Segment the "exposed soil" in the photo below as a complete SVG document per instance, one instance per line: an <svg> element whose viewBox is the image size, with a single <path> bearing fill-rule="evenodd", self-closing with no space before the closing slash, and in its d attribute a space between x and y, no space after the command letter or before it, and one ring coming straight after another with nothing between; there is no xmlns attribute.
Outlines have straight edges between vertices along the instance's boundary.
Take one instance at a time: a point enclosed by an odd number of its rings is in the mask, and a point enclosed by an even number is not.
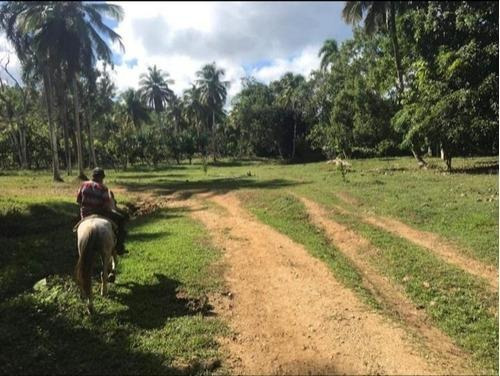
<svg viewBox="0 0 500 376"><path fill-rule="evenodd" d="M440 352L423 351L398 324L375 312L359 300L355 294L337 281L327 267L290 239L258 221L245 211L234 194L192 197L178 204L192 206L191 214L209 229L215 243L224 253L224 262L227 267L224 276L229 292L213 301L215 312L227 320L234 333L232 338L224 340L223 344L230 355L226 365L233 374L450 374L471 373L463 364L462 355L440 331L429 328L429 335L440 343ZM344 249L349 241L357 241L350 252L354 255L365 244L344 229L336 228L334 232L341 230ZM367 278L384 299L389 285L380 278ZM412 316L412 309L409 305L402 313ZM218 205L204 205L205 199ZM394 288L390 288L390 293L399 294ZM393 300L399 299L401 295L394 295ZM418 322L424 324L421 317Z"/></svg>

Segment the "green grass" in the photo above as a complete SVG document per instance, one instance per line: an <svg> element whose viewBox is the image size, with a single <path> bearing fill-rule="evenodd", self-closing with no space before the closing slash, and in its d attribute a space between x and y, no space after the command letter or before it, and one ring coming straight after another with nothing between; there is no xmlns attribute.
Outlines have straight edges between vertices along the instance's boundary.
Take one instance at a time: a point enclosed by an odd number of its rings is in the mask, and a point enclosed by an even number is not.
<svg viewBox="0 0 500 376"><path fill-rule="evenodd" d="M0 244L0 372L5 373L174 373L182 372L203 373L203 361L224 356L217 351L215 338L227 332L223 323L210 317L205 295L220 288L220 271L216 267L218 255L206 242L208 236L199 225L188 219L185 210L163 210L133 222L127 244L131 252L120 264L117 282L111 289L109 299L96 298L97 316L93 319L86 317L71 276L76 260L75 238L71 230L78 210L75 201L78 184L74 177L65 177L65 183L52 183L49 172L0 172ZM196 192L242 191L256 216L305 246L314 255L329 265L339 280L373 303L371 296L362 288L359 274L341 254L327 242L324 234L309 223L302 204L291 197L289 193L305 196L325 206L340 205L349 210L391 216L419 229L434 232L458 245L465 254L496 267L498 263L498 166L498 158L454 159L458 171L449 175L437 167L419 171L413 158L390 158L353 161L345 182L335 166L323 163L285 165L272 161L221 161L204 172L200 163L159 168L135 167L127 171L106 170L106 184L112 189L119 185L128 189L127 196L120 192L116 196L119 202L135 202L134 193L163 195L182 191L185 198ZM396 282L403 284L409 297L417 304L424 307L435 323L473 353L483 369L498 370L498 323L494 313L498 297L488 293L484 285L408 242L345 216L339 219L386 251L385 257L371 261ZM37 291L31 289L34 283L47 276L47 286ZM345 203L337 195L341 191L358 201L354 204ZM431 164L437 165L441 160L430 159ZM424 281L431 287L423 289Z"/></svg>
<svg viewBox="0 0 500 376"><path fill-rule="evenodd" d="M120 261L116 283L110 287L109 298L103 298L98 295L99 284L94 279L95 306L98 313L93 317L87 317L71 274L76 261L76 251L70 223L62 224L70 219L74 208L69 202L59 207L52 201L47 201L43 209L54 208L46 212L40 225L29 204L24 207L16 201L16 212L29 229L38 226L35 236L27 237L22 233L22 224L16 226L16 221L2 222L2 241L11 239L8 230L15 230L15 238L7 247L14 246L15 255L10 248L4 249L1 279L3 288L0 306L0 371L7 374L30 373L152 374L207 373L206 366L221 358L216 338L228 332L224 323L210 315L211 308L205 295L218 291L221 287L220 272L215 266L219 255L206 241L207 236L201 226L187 217L183 210L162 210L132 222L127 245L130 253ZM35 290L30 288L35 280L46 276L46 284Z"/></svg>

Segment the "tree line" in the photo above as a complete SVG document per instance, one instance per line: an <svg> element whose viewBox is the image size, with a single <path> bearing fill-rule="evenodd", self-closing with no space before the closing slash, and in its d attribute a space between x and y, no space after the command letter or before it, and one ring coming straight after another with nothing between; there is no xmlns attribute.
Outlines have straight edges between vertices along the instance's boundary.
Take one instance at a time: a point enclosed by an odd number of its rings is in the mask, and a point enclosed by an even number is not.
<svg viewBox="0 0 500 376"><path fill-rule="evenodd" d="M426 166L426 155L441 156L447 169L451 169L453 156L498 154L498 2L388 2L347 1L341 17L353 27L353 37L340 44L332 39L326 40L319 51L320 67L307 76L288 73L266 85L252 77L242 78L242 89L233 99L228 111L226 105L229 82L224 80L225 72L214 62L200 68L191 87L178 96L171 89L173 81L167 72L154 65L141 75L138 86L119 94L110 76L112 53L105 40L115 41L124 48L120 36L102 22L104 16L120 21L124 11L117 5L87 2L5 2L0 7L0 26L14 47L22 66L22 82L17 82L9 70L7 59L0 64L0 145L0 168L52 168L54 180L61 180L61 167L70 175L75 166L81 179L85 178L84 168L99 165L123 168L136 163L152 165L167 161L180 162L198 155L206 163L208 157L267 157L295 161L317 160L323 158L353 158L412 154L419 166ZM95 68L98 60L105 62L102 69Z"/></svg>

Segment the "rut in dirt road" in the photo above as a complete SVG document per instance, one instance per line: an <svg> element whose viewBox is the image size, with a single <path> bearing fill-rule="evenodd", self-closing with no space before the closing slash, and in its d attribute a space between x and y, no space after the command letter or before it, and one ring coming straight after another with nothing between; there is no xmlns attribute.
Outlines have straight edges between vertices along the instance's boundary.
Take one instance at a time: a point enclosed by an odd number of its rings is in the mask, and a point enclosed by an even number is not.
<svg viewBox="0 0 500 376"><path fill-rule="evenodd" d="M337 281L327 267L290 239L258 221L241 208L239 201L232 193L207 198L221 207L208 206L192 212L192 216L203 223L211 232L215 244L224 251L225 275L226 283L232 294L232 298L214 300L215 312L225 318L236 335L223 343L230 355L229 364L232 373L243 374L404 374L471 374L460 358L446 353L435 354L427 352L425 357L421 349L411 341L404 330L360 302L356 295ZM183 201L182 205L200 206L203 202L197 198Z"/></svg>
<svg viewBox="0 0 500 376"><path fill-rule="evenodd" d="M363 277L365 287L369 289L380 304L404 321L406 325L424 339L426 345L436 353L446 354L457 361L465 354L453 343L451 339L438 329L427 323L430 321L424 311L420 310L407 298L399 287L394 285L386 278L380 275L366 260L366 254L376 255L379 251L367 240L341 224L329 219L327 211L316 203L308 199L301 197L300 199L304 204L310 216L311 221L324 230L326 234L342 253L347 256L361 273Z"/></svg>
<svg viewBox="0 0 500 376"><path fill-rule="evenodd" d="M358 214L350 212L335 205L335 208L341 212L345 212L351 215L354 215L364 222L378 227L397 236L401 237L417 245L427 249L445 261L475 276L485 280L494 292L498 292L499 278L498 271L495 267L466 256L453 245L439 236L429 232L418 230L398 220L381 216ZM352 205L360 205L355 199L351 198L345 193L336 195L343 201Z"/></svg>

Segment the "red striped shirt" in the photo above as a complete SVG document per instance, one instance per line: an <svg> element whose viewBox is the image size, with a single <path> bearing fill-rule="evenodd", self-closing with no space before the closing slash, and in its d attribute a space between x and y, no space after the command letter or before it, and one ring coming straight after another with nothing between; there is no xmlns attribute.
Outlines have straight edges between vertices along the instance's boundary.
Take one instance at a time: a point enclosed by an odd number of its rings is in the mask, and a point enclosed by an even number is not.
<svg viewBox="0 0 500 376"><path fill-rule="evenodd" d="M81 217L83 218L89 215L98 213L100 209L110 210L111 201L109 191L107 187L103 184L98 183L94 181L85 181L81 186L78 192L77 197L77 201L81 207Z"/></svg>

